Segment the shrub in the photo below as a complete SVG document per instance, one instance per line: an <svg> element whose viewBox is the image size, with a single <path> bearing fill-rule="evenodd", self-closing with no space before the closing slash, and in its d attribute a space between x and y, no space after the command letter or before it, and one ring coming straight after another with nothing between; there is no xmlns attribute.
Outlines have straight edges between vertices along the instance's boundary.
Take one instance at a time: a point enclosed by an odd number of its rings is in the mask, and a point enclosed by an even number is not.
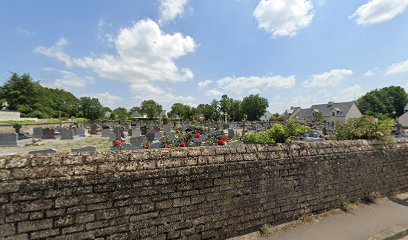
<svg viewBox="0 0 408 240"><path fill-rule="evenodd" d="M389 120L378 121L374 118L370 116L362 116L362 117L348 121L346 124L339 125L336 129L337 135L336 139L340 140L344 140L365 139L374 139L384 141L390 139L393 123L393 122Z"/></svg>
<svg viewBox="0 0 408 240"><path fill-rule="evenodd" d="M306 132L310 131L310 127L305 126L293 120L289 120L286 125L279 124L275 124L273 127L266 131L256 132L246 135L245 142L250 143L268 144L281 143L289 142L297 138Z"/></svg>

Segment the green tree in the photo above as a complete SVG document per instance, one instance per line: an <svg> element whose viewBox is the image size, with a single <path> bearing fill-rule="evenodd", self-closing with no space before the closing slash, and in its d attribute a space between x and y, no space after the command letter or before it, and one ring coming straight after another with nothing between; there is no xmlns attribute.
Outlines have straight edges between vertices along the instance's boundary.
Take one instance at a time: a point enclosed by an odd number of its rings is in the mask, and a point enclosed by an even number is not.
<svg viewBox="0 0 408 240"><path fill-rule="evenodd" d="M11 77L9 79L0 89L0 98L6 100L8 105L8 110L22 110L23 114L29 113L32 109L33 102L32 101L33 97L36 95L36 91L35 84L29 74L24 74L20 76L16 73L12 73Z"/></svg>
<svg viewBox="0 0 408 240"><path fill-rule="evenodd" d="M225 116L228 116L231 110L233 99L229 98L227 95L223 95L221 98L221 100L219 102L220 110L225 120Z"/></svg>
<svg viewBox="0 0 408 240"><path fill-rule="evenodd" d="M212 105L206 104L199 104L196 109L197 113L199 113L203 115L206 121L207 120L216 120L218 115L217 111Z"/></svg>
<svg viewBox="0 0 408 240"><path fill-rule="evenodd" d="M229 117L230 115L230 120L235 121L242 121L244 118L244 113L242 109L242 102L241 100L237 100L231 99L231 106L228 112Z"/></svg>
<svg viewBox="0 0 408 240"><path fill-rule="evenodd" d="M176 103L172 105L171 110L169 113L170 116L174 118L189 119L193 114L193 110L190 106L182 104L183 103Z"/></svg>
<svg viewBox="0 0 408 240"><path fill-rule="evenodd" d="M251 121L258 120L265 114L266 110L269 105L267 99L259 96L259 94L255 94L257 95L250 95L244 98L242 102L242 108L243 112L247 117L247 119Z"/></svg>
<svg viewBox="0 0 408 240"><path fill-rule="evenodd" d="M112 113L115 115L117 121L118 120L127 120L127 119L129 115L129 114L126 108L121 107L117 107L119 108L114 109Z"/></svg>
<svg viewBox="0 0 408 240"><path fill-rule="evenodd" d="M216 121L220 119L221 115L220 110L220 105L218 101L214 99L214 101L213 99L210 105L211 105L211 106L214 110L214 115L212 119L212 120Z"/></svg>
<svg viewBox="0 0 408 240"><path fill-rule="evenodd" d="M98 119L102 117L104 113L104 107L102 106L97 98L83 97L80 98L79 107L82 117L92 120L94 120Z"/></svg>
<svg viewBox="0 0 408 240"><path fill-rule="evenodd" d="M129 113L129 118L134 112L141 113L141 111L140 107L134 106L136 107L133 107L129 110L128 115Z"/></svg>
<svg viewBox="0 0 408 240"><path fill-rule="evenodd" d="M401 116L404 112L404 108L408 101L408 95L402 87L396 86L392 86L390 87L386 87L381 89L377 89L369 92L364 95L358 99L356 103L361 112L366 115L370 115L380 119L384 119L397 117Z"/></svg>
<svg viewBox="0 0 408 240"><path fill-rule="evenodd" d="M148 118L152 119L155 117L159 117L161 114L163 109L162 106L157 103L153 100L146 100L141 103L140 108L142 114L146 114L148 117Z"/></svg>

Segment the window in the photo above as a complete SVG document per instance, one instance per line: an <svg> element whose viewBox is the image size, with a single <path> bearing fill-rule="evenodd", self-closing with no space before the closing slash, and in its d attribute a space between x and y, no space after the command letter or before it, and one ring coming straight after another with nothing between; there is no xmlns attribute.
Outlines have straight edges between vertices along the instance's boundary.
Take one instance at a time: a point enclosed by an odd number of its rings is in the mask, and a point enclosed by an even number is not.
<svg viewBox="0 0 408 240"><path fill-rule="evenodd" d="M332 112L332 116L336 116L336 112Z"/></svg>

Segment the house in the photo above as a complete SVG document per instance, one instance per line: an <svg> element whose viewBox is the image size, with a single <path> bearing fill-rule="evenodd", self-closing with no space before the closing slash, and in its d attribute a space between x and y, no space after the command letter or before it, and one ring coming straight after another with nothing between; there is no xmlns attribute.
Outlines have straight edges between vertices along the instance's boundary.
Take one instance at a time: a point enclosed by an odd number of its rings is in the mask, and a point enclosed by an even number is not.
<svg viewBox="0 0 408 240"><path fill-rule="evenodd" d="M298 110L296 114L292 113L290 117L298 120L301 122L308 124L323 124L328 127L332 128L335 127L336 123L345 123L349 120L358 118L362 116L362 115L355 102L351 101L352 102L343 102L339 103L329 102L326 104L319 104L311 106L310 108Z"/></svg>
<svg viewBox="0 0 408 240"><path fill-rule="evenodd" d="M405 113L398 118L398 122L400 123L403 128L408 128L408 102L406 106L405 105L404 111Z"/></svg>
<svg viewBox="0 0 408 240"><path fill-rule="evenodd" d="M285 120L292 119L302 110L300 107L295 107L291 106L291 108L285 111L283 115L283 116Z"/></svg>
<svg viewBox="0 0 408 240"><path fill-rule="evenodd" d="M147 117L147 115L145 114L140 114L139 112L135 111L132 112L130 117L132 118L139 119L146 119Z"/></svg>
<svg viewBox="0 0 408 240"><path fill-rule="evenodd" d="M259 119L262 121L269 121L269 120L272 116L272 114L268 111L266 111L264 115Z"/></svg>

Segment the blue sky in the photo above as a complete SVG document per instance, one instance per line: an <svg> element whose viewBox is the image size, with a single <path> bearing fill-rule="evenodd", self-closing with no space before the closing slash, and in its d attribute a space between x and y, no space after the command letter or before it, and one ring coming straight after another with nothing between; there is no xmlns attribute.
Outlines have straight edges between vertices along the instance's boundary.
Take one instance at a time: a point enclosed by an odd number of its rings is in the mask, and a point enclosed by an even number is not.
<svg viewBox="0 0 408 240"><path fill-rule="evenodd" d="M330 101L350 101L373 89L394 85L408 89L408 0L363 0L347 1L309 0L130 0L115 1L111 0L64 1L46 0L31 1L21 0L5 0L0 3L0 83L6 81L11 72L30 73L35 80L48 87L61 88L71 91L77 96L93 96L99 98L102 103L112 108L138 106L143 99L153 99L169 110L173 103L180 102L192 105L208 103L224 94L234 98L242 98L250 94L257 93L269 99L271 112L282 112L286 108L299 105L303 107Z"/></svg>

